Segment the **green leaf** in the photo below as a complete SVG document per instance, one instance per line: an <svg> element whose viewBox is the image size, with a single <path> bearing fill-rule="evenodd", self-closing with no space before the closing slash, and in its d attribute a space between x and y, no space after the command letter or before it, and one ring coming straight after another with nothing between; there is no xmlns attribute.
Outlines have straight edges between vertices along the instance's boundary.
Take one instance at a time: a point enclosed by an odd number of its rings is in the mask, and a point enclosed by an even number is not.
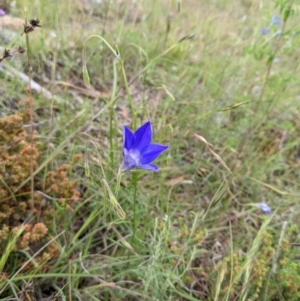
<svg viewBox="0 0 300 301"><path fill-rule="evenodd" d="M284 22L286 22L289 17L289 16L291 12L291 8L288 8L284 10L283 19Z"/></svg>
<svg viewBox="0 0 300 301"><path fill-rule="evenodd" d="M83 76L84 82L86 85L90 85L90 79L87 68L86 69L86 65L83 65Z"/></svg>

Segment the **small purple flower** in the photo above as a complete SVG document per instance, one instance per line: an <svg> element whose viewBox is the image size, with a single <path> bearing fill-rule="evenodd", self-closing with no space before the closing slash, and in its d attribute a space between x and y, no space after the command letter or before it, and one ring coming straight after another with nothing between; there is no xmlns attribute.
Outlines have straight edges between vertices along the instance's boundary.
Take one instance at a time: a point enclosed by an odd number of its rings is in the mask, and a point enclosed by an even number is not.
<svg viewBox="0 0 300 301"><path fill-rule="evenodd" d="M257 203L257 207L266 215L267 215L271 214L272 210L266 203Z"/></svg>
<svg viewBox="0 0 300 301"><path fill-rule="evenodd" d="M5 9L4 11L1 7L0 10L0 16L4 16L6 14Z"/></svg>
<svg viewBox="0 0 300 301"><path fill-rule="evenodd" d="M124 125L123 134L123 155L122 170L127 171L135 168L139 168L151 171L158 171L158 167L153 164L149 164L153 161L164 151L169 147L165 145L155 144L151 144L152 136L152 129L151 122L149 120L134 132L134 133Z"/></svg>
<svg viewBox="0 0 300 301"><path fill-rule="evenodd" d="M263 35L267 35L270 31L271 30L267 28L263 28L261 31L262 36Z"/></svg>
<svg viewBox="0 0 300 301"><path fill-rule="evenodd" d="M272 24L277 26L281 26L281 22L278 16L273 16L271 20L271 22Z"/></svg>

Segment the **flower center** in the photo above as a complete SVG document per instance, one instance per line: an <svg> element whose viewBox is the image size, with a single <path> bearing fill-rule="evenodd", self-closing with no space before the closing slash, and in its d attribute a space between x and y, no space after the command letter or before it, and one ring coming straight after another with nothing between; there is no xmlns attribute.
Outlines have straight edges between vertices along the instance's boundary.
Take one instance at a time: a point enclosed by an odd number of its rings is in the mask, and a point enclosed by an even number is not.
<svg viewBox="0 0 300 301"><path fill-rule="evenodd" d="M140 164L140 158L141 160L140 152L137 150L133 150L127 151L125 148L124 151L124 156L122 164L122 169L125 170L129 170L138 167Z"/></svg>

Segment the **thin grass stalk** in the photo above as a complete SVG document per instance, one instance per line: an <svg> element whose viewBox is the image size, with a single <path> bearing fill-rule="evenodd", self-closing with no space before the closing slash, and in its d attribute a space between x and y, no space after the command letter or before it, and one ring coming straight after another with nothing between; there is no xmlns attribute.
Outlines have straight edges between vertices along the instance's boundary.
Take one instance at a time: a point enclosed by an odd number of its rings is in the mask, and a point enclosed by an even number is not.
<svg viewBox="0 0 300 301"><path fill-rule="evenodd" d="M70 263L68 269L69 269L68 284L68 296L69 294L68 300L72 301L72 282L73 284L71 273L71 267L72 267Z"/></svg>
<svg viewBox="0 0 300 301"><path fill-rule="evenodd" d="M120 63L121 61L121 67L124 83L128 99L129 104L132 117L133 127L135 130L136 128L136 112L133 105L133 101L130 94L129 87L125 70L123 61L121 58Z"/></svg>
<svg viewBox="0 0 300 301"><path fill-rule="evenodd" d="M240 301L245 301L248 295L249 283L250 285L252 277L251 274L253 265L253 261L258 251L261 244L264 232L266 231L269 224L271 220L271 217L265 220L253 241L252 245L250 249L247 254L245 261L239 272L233 281L235 284L237 280L243 279L243 286L239 295L241 297ZM236 301L238 297L238 296L233 300Z"/></svg>
<svg viewBox="0 0 300 301"><path fill-rule="evenodd" d="M113 102L110 108L110 113L109 132L110 152L110 160L113 167L114 165L114 156L115 152L114 139L114 127L113 120L115 119L114 102ZM114 59L113 64L113 85L111 95L111 100L116 100L116 97L115 97L117 90L117 79L118 81L117 72L117 67L116 69L117 63L117 59Z"/></svg>
<svg viewBox="0 0 300 301"><path fill-rule="evenodd" d="M30 141L31 147L30 158L30 178L31 186L30 184L31 190L30 189L31 195L31 199L30 201L31 209L34 210L34 181L33 160L33 146L34 140L33 136L34 132L33 127L33 100L31 86L32 75L31 72L30 50L29 35L28 33L25 33L26 38L27 58L28 77L29 79L29 96L30 116ZM27 20L26 19L25 24L27 24Z"/></svg>
<svg viewBox="0 0 300 301"><path fill-rule="evenodd" d="M2 272L9 256L10 254L13 250L17 243L18 238L20 237L23 232L25 228L25 226L21 226L18 230L17 232L9 242L8 242L6 247L2 255L1 254L0 263L0 272Z"/></svg>
<svg viewBox="0 0 300 301"><path fill-rule="evenodd" d="M137 173L133 173L132 178L132 182L134 191L133 192L133 231L131 243L133 243L135 238L137 225L137 185L138 175Z"/></svg>
<svg viewBox="0 0 300 301"><path fill-rule="evenodd" d="M229 221L229 225L230 239L230 278L229 287L223 300L224 301L228 301L230 297L230 293L233 286L234 285L233 280L234 262L234 246L233 241L232 226L231 221Z"/></svg>

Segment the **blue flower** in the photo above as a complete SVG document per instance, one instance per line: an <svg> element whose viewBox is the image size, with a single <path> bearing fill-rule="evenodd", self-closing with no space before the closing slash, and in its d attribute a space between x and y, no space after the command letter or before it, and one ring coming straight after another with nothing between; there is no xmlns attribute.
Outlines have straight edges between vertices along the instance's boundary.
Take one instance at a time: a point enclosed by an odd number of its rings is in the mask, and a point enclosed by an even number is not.
<svg viewBox="0 0 300 301"><path fill-rule="evenodd" d="M271 20L271 25L280 26L281 26L281 22L278 16L273 16ZM261 34L263 35L267 35L266 34L270 33L270 29L268 28L264 28L261 30ZM281 34L281 31L280 30L276 32L274 36L277 36Z"/></svg>
<svg viewBox="0 0 300 301"><path fill-rule="evenodd" d="M266 215L267 215L271 214L272 210L266 203L257 203L257 207Z"/></svg>
<svg viewBox="0 0 300 301"><path fill-rule="evenodd" d="M151 144L152 136L152 129L151 122L149 120L134 132L134 133L124 125L123 134L123 156L122 169L126 171L136 168L139 168L151 171L158 171L158 167L153 164L149 164L153 161L164 151L169 147L165 145L155 144Z"/></svg>
<svg viewBox="0 0 300 301"><path fill-rule="evenodd" d="M267 28L263 28L261 31L261 34L264 35L268 34L270 31L271 30Z"/></svg>
<svg viewBox="0 0 300 301"><path fill-rule="evenodd" d="M280 26L281 24L281 22L278 16L273 16L271 20L271 22L273 25Z"/></svg>

